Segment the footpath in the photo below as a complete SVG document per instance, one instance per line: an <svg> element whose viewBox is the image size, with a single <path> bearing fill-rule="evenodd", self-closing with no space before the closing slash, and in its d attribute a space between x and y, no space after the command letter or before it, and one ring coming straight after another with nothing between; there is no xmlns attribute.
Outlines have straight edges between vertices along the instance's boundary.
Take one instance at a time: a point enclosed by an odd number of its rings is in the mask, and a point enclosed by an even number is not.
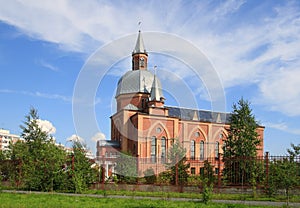
<svg viewBox="0 0 300 208"><path fill-rule="evenodd" d="M83 194L67 193L47 192L26 191L6 190L2 190L2 192L7 193L31 194L49 194L79 197L83 197L104 198L122 198L127 199L125 198L132 199L138 199L136 200L143 199L159 200L180 201L203 201L200 199L180 198L174 198L156 197L136 196L115 195L111 195L91 194ZM274 207L281 207L286 205L286 202L281 202L261 201L253 201L233 200L210 200L215 203L234 204L254 205L258 205ZM289 207L295 207L299 208L300 207L300 203L289 202Z"/></svg>

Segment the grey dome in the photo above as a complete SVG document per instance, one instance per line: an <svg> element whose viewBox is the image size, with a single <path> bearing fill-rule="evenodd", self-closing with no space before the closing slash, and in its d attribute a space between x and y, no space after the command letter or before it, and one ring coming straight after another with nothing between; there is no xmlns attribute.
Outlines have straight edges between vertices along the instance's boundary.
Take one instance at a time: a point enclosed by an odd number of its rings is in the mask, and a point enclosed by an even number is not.
<svg viewBox="0 0 300 208"><path fill-rule="evenodd" d="M129 71L123 75L120 79L118 83L116 95L116 97L122 94L137 93L151 93L151 90L154 79L154 75L150 72L145 70L135 70L133 71ZM158 89L162 98L162 89L160 81L156 78L157 80Z"/></svg>

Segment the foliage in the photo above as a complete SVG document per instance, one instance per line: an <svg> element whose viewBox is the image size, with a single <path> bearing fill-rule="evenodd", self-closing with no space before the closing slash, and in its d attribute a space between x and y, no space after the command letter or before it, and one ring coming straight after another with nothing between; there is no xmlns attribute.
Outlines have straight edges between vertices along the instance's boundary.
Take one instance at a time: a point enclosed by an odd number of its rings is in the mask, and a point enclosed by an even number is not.
<svg viewBox="0 0 300 208"><path fill-rule="evenodd" d="M269 170L268 187L269 194L271 195L278 191L280 189L284 189L285 191L286 196L287 200L287 204L289 201L291 189L298 185L300 185L299 180L300 179L299 172L299 165L300 164L295 161L295 157L299 155L299 150L300 145L296 146L292 144L292 149L288 149L289 156L287 157L283 157L280 159L275 160L271 162Z"/></svg>
<svg viewBox="0 0 300 208"><path fill-rule="evenodd" d="M21 185L22 184L24 188L29 190L46 191L51 191L54 189L57 175L60 171L65 159L65 152L60 148L56 146L54 142L53 137L39 127L38 122L37 122L39 118L36 110L32 108L29 114L25 118L24 125L21 125L22 132L21 136L25 139L25 142L19 142L10 145L10 149L9 156L11 160L17 163L12 171L11 176L12 181L17 185Z"/></svg>
<svg viewBox="0 0 300 208"><path fill-rule="evenodd" d="M213 186L216 180L216 176L214 175L213 166L207 161L209 160L205 160L204 163L203 171L200 176L201 177L202 191L203 201L206 205L212 198Z"/></svg>
<svg viewBox="0 0 300 208"><path fill-rule="evenodd" d="M197 175L190 175L188 178L188 182L187 184L192 186L196 186L200 188L200 185L202 181L201 176Z"/></svg>
<svg viewBox="0 0 300 208"><path fill-rule="evenodd" d="M7 168L5 164L6 164L6 157L3 151L0 150L0 189L1 191L2 181L6 179L4 178L7 177Z"/></svg>
<svg viewBox="0 0 300 208"><path fill-rule="evenodd" d="M94 174L89 161L85 156L85 151L81 144L75 143L73 146L73 153L71 157L68 157L65 150L55 144L53 137L39 127L38 122L39 117L37 112L38 111L32 108L26 117L23 125L21 125L22 132L21 136L24 138L25 142L20 141L10 145L10 150L8 154L10 161L9 174L11 183L18 187L26 190L43 191L50 191L59 190L71 192L80 192L86 189L91 182L94 181Z"/></svg>
<svg viewBox="0 0 300 208"><path fill-rule="evenodd" d="M206 182L207 185L210 185L215 183L216 179L216 177L213 170L213 166L207 161L209 160L205 160L204 163L203 172L200 176L202 180L207 179Z"/></svg>
<svg viewBox="0 0 300 208"><path fill-rule="evenodd" d="M179 185L183 185L187 183L189 175L188 172L189 167L190 169L190 164L186 162L186 156L185 158L186 150L176 138L173 143L173 144L169 150L168 154L168 158L170 162L166 164L167 167L170 171L171 180L169 181L173 184ZM178 184L175 183L178 182Z"/></svg>
<svg viewBox="0 0 300 208"><path fill-rule="evenodd" d="M150 168L144 171L144 177L146 181L147 184L153 184L155 183L157 178L154 172L153 168Z"/></svg>
<svg viewBox="0 0 300 208"><path fill-rule="evenodd" d="M174 166L177 162L185 158L186 154L186 150L183 146L179 141L178 139L173 139L172 145L168 152L168 157L169 161L168 165Z"/></svg>
<svg viewBox="0 0 300 208"><path fill-rule="evenodd" d="M288 149L287 151L289 155L289 157L293 160L296 158L294 157L299 157L300 155L300 144L296 145L295 144L291 144L291 149Z"/></svg>
<svg viewBox="0 0 300 208"><path fill-rule="evenodd" d="M230 121L230 128L228 133L228 137L224 140L224 144L223 149L224 155L223 157L225 165L224 172L226 179L229 183L238 181L243 184L247 183L255 186L252 179L255 177L254 170L255 172L257 167L255 158L257 154L257 147L260 143L256 129L258 125L250 107L250 103L242 98L237 104L233 104L233 110L231 114Z"/></svg>
<svg viewBox="0 0 300 208"><path fill-rule="evenodd" d="M72 162L72 183L73 181L74 189L75 193L81 193L89 187L89 185L96 181L97 177L97 170L91 168L92 163L90 161L86 156L86 147L79 142L74 141L73 145Z"/></svg>
<svg viewBox="0 0 300 208"><path fill-rule="evenodd" d="M204 178L202 181L203 185L203 189L202 194L203 198L203 202L206 204L211 200L213 191L213 184L211 183L209 183L209 178Z"/></svg>
<svg viewBox="0 0 300 208"><path fill-rule="evenodd" d="M137 163L136 158L131 155L132 154L125 152L123 152L119 155L121 156L117 158L116 163L117 164L115 170L118 177L118 179L120 182L131 183L136 183L138 174L137 171Z"/></svg>
<svg viewBox="0 0 300 208"><path fill-rule="evenodd" d="M166 185L170 184L171 178L172 178L171 173L170 171L166 171L159 173L159 174L157 178L157 182L162 185Z"/></svg>

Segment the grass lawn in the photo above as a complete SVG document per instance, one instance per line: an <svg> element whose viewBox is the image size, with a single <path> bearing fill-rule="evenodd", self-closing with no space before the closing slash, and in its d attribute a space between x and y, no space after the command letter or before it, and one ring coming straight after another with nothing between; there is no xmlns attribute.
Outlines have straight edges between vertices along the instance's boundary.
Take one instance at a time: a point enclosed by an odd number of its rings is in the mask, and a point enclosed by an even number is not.
<svg viewBox="0 0 300 208"><path fill-rule="evenodd" d="M0 193L0 207L6 208L11 207L15 208L40 207L70 207L74 208L91 207L134 207L138 208L143 207L160 207L168 207L181 208L179 207L188 208L198 207L209 208L235 208L258 207L266 207L264 206L235 205L223 204L217 204L211 203L207 205L200 202L186 201L170 201L166 200L134 199L105 198L98 198L82 196L67 196L55 194L28 194L6 193Z"/></svg>
<svg viewBox="0 0 300 208"><path fill-rule="evenodd" d="M111 195L137 196L156 197L167 198L165 199L172 198L181 198L198 199L202 199L202 194L198 193L189 193L167 192L156 192L134 191L129 191L123 190L125 191L119 190L120 191L110 190L105 190L107 191L99 190L89 190L84 193L89 194ZM286 196L280 195L275 196L273 197L269 197L263 194L259 194L254 198L252 194L221 194L216 193L212 194L212 199L221 200L219 199L228 200L233 200L254 201L266 201L281 202L285 202L286 200ZM294 195L290 196L290 202L300 202L300 196L298 195Z"/></svg>

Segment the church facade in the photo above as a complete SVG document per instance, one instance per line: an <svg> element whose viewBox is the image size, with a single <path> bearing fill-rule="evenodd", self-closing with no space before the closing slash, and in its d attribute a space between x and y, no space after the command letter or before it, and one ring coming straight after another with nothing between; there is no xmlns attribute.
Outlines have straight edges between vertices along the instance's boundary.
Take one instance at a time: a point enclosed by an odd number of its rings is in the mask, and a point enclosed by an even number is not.
<svg viewBox="0 0 300 208"><path fill-rule="evenodd" d="M137 157L138 175L143 177L143 172L147 169L152 168L156 174L165 170L165 164L168 159L167 154L176 138L186 150L186 158L191 165L190 170L190 174L199 174L203 165L205 160L209 158L218 158L222 151L223 143L228 134L226 129L229 129L229 113L221 112L214 112L207 110L191 109L180 107L170 107L166 106L161 83L157 76L147 70L148 60L148 54L145 48L141 32L139 30L137 41L134 49L132 53L132 69L123 75L118 82L116 94L117 110L115 114L111 116L111 141L107 141L104 146L101 142L97 142L97 154L98 158L102 158L102 164L106 164L107 174L114 172L114 165L113 160L116 156L118 151L128 152ZM258 156L263 156L263 145L264 127L258 126L257 130L261 143L258 149Z"/></svg>

